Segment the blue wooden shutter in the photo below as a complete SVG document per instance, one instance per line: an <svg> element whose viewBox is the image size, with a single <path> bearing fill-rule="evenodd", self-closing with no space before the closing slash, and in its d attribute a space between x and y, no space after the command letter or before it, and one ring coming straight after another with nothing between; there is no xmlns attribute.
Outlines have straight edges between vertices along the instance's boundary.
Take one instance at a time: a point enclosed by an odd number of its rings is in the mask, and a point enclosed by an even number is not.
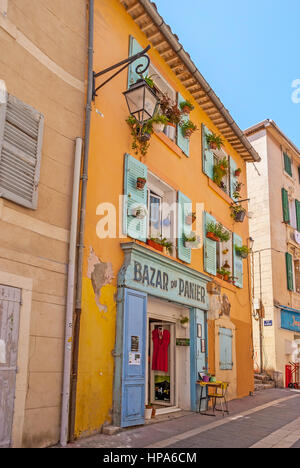
<svg viewBox="0 0 300 468"><path fill-rule="evenodd" d="M237 168L237 165L233 158L229 156L230 172L230 196L234 201L238 201L238 199L233 196L235 195L233 195L236 189L237 177L235 176L235 172Z"/></svg>
<svg viewBox="0 0 300 468"><path fill-rule="evenodd" d="M233 335L232 330L224 328L220 328L219 331L219 335L220 357L220 369L223 370L230 370L233 368L232 349L232 341Z"/></svg>
<svg viewBox="0 0 300 468"><path fill-rule="evenodd" d="M290 213L289 206L288 193L283 187L282 189L282 199L283 217L283 221L288 224L290 224Z"/></svg>
<svg viewBox="0 0 300 468"><path fill-rule="evenodd" d="M185 224L186 216L192 212L192 205L191 200L182 193L178 191L178 258L183 261L187 263L191 263L191 249L185 247L185 243L183 234L191 234L192 226Z"/></svg>
<svg viewBox="0 0 300 468"><path fill-rule="evenodd" d="M147 295L133 290L125 289L123 325L123 354L122 377L122 384L120 390L122 392L121 405L121 427L127 427L142 424L144 424L145 396L146 358L146 339L147 317Z"/></svg>
<svg viewBox="0 0 300 468"><path fill-rule="evenodd" d="M131 64L128 69L128 88L133 84L137 82L140 78L140 75L137 74L136 71L137 66L141 64L141 65L146 66L147 62L145 58L140 58ZM143 49L136 40L133 36L130 36L129 57L135 55L143 50ZM145 76L147 75L147 71L144 75Z"/></svg>
<svg viewBox="0 0 300 468"><path fill-rule="evenodd" d="M199 379L198 372L205 372L206 364L206 348L204 353L202 350L201 342L202 340L206 340L206 327L205 312L201 310L197 309L192 309L190 313L190 359L191 367L190 365L191 399L191 411L197 411L200 394L200 386L195 383ZM198 336L198 325L202 332L202 336ZM204 405L200 410L205 410Z"/></svg>
<svg viewBox="0 0 300 468"><path fill-rule="evenodd" d="M212 134L211 133L203 123L202 125L202 155L203 171L207 176L213 180L214 155L212 151L210 149L206 139L206 135Z"/></svg>
<svg viewBox="0 0 300 468"><path fill-rule="evenodd" d="M287 282L287 287L289 291L293 291L294 289L293 269L293 258L291 254L290 253L286 253L286 264Z"/></svg>
<svg viewBox="0 0 300 468"><path fill-rule="evenodd" d="M208 273L213 274L211 275L216 275L217 271L217 243L214 241L206 237L207 229L207 225L211 222L216 223L216 219L209 214L204 212L204 270Z"/></svg>
<svg viewBox="0 0 300 468"><path fill-rule="evenodd" d="M186 156L189 156L189 150L190 144L189 139L185 138L182 131L182 129L178 124L177 131L177 144L181 149ZM185 100L178 92L178 106L180 106L180 103L184 102ZM184 115L182 119L182 123L189 121L189 115Z"/></svg>
<svg viewBox="0 0 300 468"><path fill-rule="evenodd" d="M124 225L123 226L124 233L135 239L146 242L147 236L147 216L143 219L138 219L131 215L132 208L140 206L147 208L147 183L142 191L136 188L137 177L143 177L147 179L147 167L139 161L127 153L125 156L124 179L124 195L127 196L127 201L125 198L123 218Z"/></svg>
<svg viewBox="0 0 300 468"><path fill-rule="evenodd" d="M234 281L236 286L240 288L243 288L243 261L242 257L237 254L235 250L235 245L239 246L240 247L243 245L242 238L236 234L234 232L233 235L233 257L234 261L233 270L233 274L235 278Z"/></svg>

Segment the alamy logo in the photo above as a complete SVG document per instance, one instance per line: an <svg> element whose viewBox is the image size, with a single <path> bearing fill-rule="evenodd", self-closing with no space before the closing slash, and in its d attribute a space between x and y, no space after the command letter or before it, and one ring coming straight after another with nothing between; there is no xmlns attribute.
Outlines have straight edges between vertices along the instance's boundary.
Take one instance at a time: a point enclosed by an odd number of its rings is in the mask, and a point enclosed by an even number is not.
<svg viewBox="0 0 300 468"><path fill-rule="evenodd" d="M292 96L291 96L293 104L299 104L300 102L300 79L297 79L293 81L292 86L295 90L292 92Z"/></svg>

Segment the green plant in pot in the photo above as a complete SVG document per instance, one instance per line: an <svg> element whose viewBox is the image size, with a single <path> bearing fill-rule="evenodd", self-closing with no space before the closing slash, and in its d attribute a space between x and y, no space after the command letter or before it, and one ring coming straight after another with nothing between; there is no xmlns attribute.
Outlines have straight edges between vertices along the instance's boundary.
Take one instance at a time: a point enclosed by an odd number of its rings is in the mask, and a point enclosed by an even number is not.
<svg viewBox="0 0 300 468"><path fill-rule="evenodd" d="M231 270L227 270L223 268L217 270L217 275L223 279L223 280L228 281L230 277L231 272L229 271Z"/></svg>
<svg viewBox="0 0 300 468"><path fill-rule="evenodd" d="M220 238L217 235L217 227L216 223L212 222L209 222L206 227L206 237L217 242L220 242Z"/></svg>
<svg viewBox="0 0 300 468"><path fill-rule="evenodd" d="M150 146L149 142L153 132L152 121L151 119L142 126L139 123L132 115L126 121L129 126L131 130L131 135L133 139L132 148L137 156L140 152L144 157L146 155Z"/></svg>
<svg viewBox="0 0 300 468"><path fill-rule="evenodd" d="M189 139L194 132L197 131L197 126L190 120L188 120L188 121L181 124L181 126L182 132L185 138Z"/></svg>
<svg viewBox="0 0 300 468"><path fill-rule="evenodd" d="M241 222L241 224L244 220L246 215L246 210L239 204L233 204L235 205L231 205L230 210L231 208L231 217L237 222Z"/></svg>
<svg viewBox="0 0 300 468"><path fill-rule="evenodd" d="M176 103L175 104L166 92L165 94L163 94L160 100L160 106L162 114L166 116L168 120L168 121L167 125L171 125L175 127L181 123L182 122L183 114L181 110Z"/></svg>
<svg viewBox="0 0 300 468"><path fill-rule="evenodd" d="M183 238L184 244L186 248L194 249L198 249L200 244L200 239L201 238L197 237L196 233L192 231L190 234L183 234Z"/></svg>
<svg viewBox="0 0 300 468"><path fill-rule="evenodd" d="M235 251L240 257L244 258L244 259L248 257L248 256L251 251L246 245L241 246L235 245Z"/></svg>
<svg viewBox="0 0 300 468"><path fill-rule="evenodd" d="M185 328L187 328L189 322L189 318L186 316L181 316L180 321L181 325Z"/></svg>
<svg viewBox="0 0 300 468"><path fill-rule="evenodd" d="M152 127L154 131L158 133L163 132L165 126L169 121L167 117L165 115L161 114L156 114L152 119Z"/></svg>
<svg viewBox="0 0 300 468"><path fill-rule="evenodd" d="M180 103L180 108L184 114L190 114L191 111L194 110L194 107L190 101L187 100Z"/></svg>
<svg viewBox="0 0 300 468"><path fill-rule="evenodd" d="M222 137L214 133L211 133L206 135L206 140L211 149L216 149L220 150L222 145L224 144Z"/></svg>
<svg viewBox="0 0 300 468"><path fill-rule="evenodd" d="M227 175L228 171L228 161L226 157L224 157L224 158L220 160L214 165L213 170L213 179L216 184L220 187L223 188L224 183L223 185L222 179Z"/></svg>
<svg viewBox="0 0 300 468"><path fill-rule="evenodd" d="M228 242L230 239L230 232L225 228L224 227L221 223L217 223L215 233L222 243L223 242Z"/></svg>

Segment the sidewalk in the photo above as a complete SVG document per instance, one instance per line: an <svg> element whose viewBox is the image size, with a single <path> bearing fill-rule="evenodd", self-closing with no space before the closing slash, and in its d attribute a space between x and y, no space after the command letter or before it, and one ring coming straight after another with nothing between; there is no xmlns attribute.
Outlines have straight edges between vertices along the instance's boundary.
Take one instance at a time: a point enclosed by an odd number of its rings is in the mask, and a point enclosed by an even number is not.
<svg viewBox="0 0 300 468"><path fill-rule="evenodd" d="M99 434L83 439L79 439L73 443L68 444L67 448L156 448L229 447L250 447L256 444L260 447L265 444L266 447L273 447L284 439L286 446L299 446L300 434L297 428L297 418L300 418L300 393L285 389L269 389L239 400L234 400L229 403L230 415L223 418L221 413L214 417L200 415L196 413L186 412L174 413L160 422L139 427L122 430L116 435L110 436Z"/></svg>

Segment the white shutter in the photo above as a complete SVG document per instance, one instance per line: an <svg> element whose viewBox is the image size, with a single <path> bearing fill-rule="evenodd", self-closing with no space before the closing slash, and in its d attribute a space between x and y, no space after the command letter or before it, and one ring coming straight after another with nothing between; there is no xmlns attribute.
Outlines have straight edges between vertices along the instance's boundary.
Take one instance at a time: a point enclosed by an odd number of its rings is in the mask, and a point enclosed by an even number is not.
<svg viewBox="0 0 300 468"><path fill-rule="evenodd" d="M0 196L31 209L37 209L37 198L40 173L41 152L43 135L44 117L38 112L30 106L25 104L14 96L8 95L7 103L0 106Z"/></svg>

